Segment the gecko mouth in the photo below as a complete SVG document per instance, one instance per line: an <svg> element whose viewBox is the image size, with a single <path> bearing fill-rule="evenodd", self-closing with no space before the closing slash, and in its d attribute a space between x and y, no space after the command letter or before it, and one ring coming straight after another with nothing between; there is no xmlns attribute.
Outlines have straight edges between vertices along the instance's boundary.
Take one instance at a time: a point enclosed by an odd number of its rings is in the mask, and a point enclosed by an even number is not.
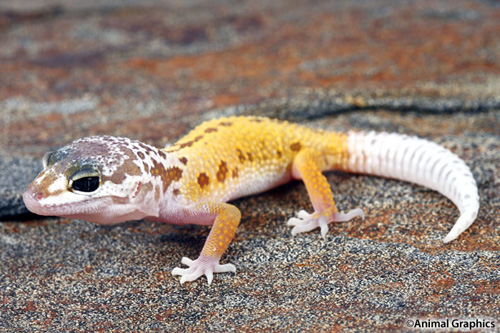
<svg viewBox="0 0 500 333"><path fill-rule="evenodd" d="M105 205L104 198L97 199L93 198L86 199L76 202L70 204L64 203L59 204L55 203L47 205L44 205L40 203L41 194L28 188L23 194L23 200L28 210L33 213L45 216L63 216L67 217L78 216L83 216L87 214L97 214Z"/></svg>

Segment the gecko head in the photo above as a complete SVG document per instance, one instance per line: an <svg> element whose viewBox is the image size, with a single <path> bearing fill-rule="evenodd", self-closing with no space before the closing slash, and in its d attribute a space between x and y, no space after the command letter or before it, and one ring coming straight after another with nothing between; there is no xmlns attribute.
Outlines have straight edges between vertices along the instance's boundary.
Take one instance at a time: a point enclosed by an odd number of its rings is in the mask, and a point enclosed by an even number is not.
<svg viewBox="0 0 500 333"><path fill-rule="evenodd" d="M68 145L57 150L46 154L43 159L43 170L28 186L23 196L23 200L30 211L39 215L58 216L73 218L78 218L101 224L111 224L133 219L139 219L148 215L140 209L136 199L141 195L142 173L142 163L138 162L137 150L140 149L139 144L145 147L150 147L138 142L124 138L118 138L106 136L96 136L77 140Z"/></svg>

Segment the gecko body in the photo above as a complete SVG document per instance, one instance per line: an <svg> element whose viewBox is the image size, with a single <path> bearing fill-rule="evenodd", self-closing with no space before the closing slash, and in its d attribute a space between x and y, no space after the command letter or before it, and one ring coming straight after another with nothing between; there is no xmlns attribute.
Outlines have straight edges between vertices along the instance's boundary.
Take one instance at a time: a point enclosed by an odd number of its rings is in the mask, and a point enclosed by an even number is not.
<svg viewBox="0 0 500 333"><path fill-rule="evenodd" d="M479 208L479 199L475 182L470 170L460 158L441 146L426 140L397 134L377 133L338 133L316 130L288 122L256 117L230 117L204 122L174 144L160 149L135 140L105 136L97 136L80 139L46 155L43 160L44 169L26 189L23 198L29 210L40 215L51 215L82 219L99 224L110 224L143 218L175 224L213 225L200 255L196 260L181 259L190 268L175 268L171 273L181 276L181 284L206 274L209 285L215 272L235 271L233 264L220 264L219 260L233 238L241 218L240 210L227 202L237 198L266 191L294 179L303 179L314 209L313 213L300 211L297 217L288 219L293 235L320 227L323 237L327 232L329 223L349 220L355 217L365 217L360 208L341 214L336 207L330 187L322 172L336 170L377 175L413 182L438 191L453 201L460 211L460 217L444 241L450 242L474 222Z"/></svg>

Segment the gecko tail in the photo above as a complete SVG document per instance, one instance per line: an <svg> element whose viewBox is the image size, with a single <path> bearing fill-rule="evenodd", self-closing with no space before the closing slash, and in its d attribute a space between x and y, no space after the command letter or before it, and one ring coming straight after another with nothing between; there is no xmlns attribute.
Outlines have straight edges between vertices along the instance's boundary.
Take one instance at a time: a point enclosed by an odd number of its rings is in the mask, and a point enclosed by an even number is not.
<svg viewBox="0 0 500 333"><path fill-rule="evenodd" d="M470 170L463 160L447 149L433 142L415 137L391 133L361 132L349 132L348 137L348 153L349 159L344 167L344 171L368 174L397 179L418 184L434 190L442 194L452 201L458 208L460 212L460 217L443 241L447 243L455 239L473 223L477 216L479 208L479 197L476 183Z"/></svg>

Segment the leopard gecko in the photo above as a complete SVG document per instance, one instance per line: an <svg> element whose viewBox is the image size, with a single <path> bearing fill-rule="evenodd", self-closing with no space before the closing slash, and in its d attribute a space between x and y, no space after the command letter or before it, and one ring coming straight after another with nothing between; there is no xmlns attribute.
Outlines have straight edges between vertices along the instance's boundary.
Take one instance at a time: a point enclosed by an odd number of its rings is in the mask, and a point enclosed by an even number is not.
<svg viewBox="0 0 500 333"><path fill-rule="evenodd" d="M236 116L205 121L177 142L162 149L128 138L105 136L93 136L77 140L62 148L46 154L43 159L44 169L28 187L22 197L29 211L38 214L82 219L99 224L112 224L145 218L155 221L177 224L213 225L199 257L195 260L184 257L181 262L189 268L174 268L172 274L181 276L180 282L192 281L205 275L210 285L214 273L235 272L235 265L219 263L221 257L233 238L241 218L240 210L227 201L265 191L295 179L300 179L304 182L314 210L311 214L301 210L286 223L292 227L292 235L319 228L324 238L331 222L348 221L356 217L364 217L363 211L358 208L345 213L338 212L330 186L322 171L333 170L375 175L398 179L419 184L439 192L451 200L459 209L460 217L443 241L448 242L456 238L473 223L478 213L479 199L477 187L471 171L460 158L440 145L423 139L397 134L366 132L339 133L313 129L296 124L267 118Z"/></svg>

